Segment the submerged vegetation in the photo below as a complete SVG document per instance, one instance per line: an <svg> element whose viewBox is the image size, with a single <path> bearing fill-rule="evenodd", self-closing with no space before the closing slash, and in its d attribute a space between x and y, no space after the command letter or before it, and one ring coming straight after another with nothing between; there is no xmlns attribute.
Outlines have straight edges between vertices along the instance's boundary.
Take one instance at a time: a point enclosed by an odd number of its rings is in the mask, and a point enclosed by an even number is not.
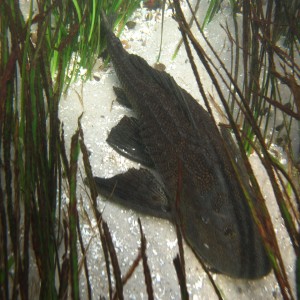
<svg viewBox="0 0 300 300"><path fill-rule="evenodd" d="M0 299L31 299L34 293L31 279L34 273L38 283L35 293L42 299L66 298L69 293L73 299L79 299L79 261L76 244L81 241L77 208L76 183L78 158L81 142L79 131L73 136L70 157L67 157L64 142L63 130L58 117L59 102L63 91L77 75L80 67L86 68L88 77L103 44L100 38L100 16L99 12L101 8L119 12L124 22L138 5L140 1L53 1L47 0L35 2L31 0L27 20L23 16L18 1L5 0L0 2L0 79L1 85L0 122L1 183L0 190L0 288ZM61 207L63 183L65 181L70 199L68 215L63 217ZM63 238L65 250L62 260L59 254L59 242ZM88 268L84 259L87 282L89 283ZM80 64L73 62L80 57ZM81 244L83 253L85 246Z"/></svg>
<svg viewBox="0 0 300 300"><path fill-rule="evenodd" d="M0 299L27 299L37 294L42 299L67 298L78 299L80 295L80 282L85 278L88 297L92 298L89 270L87 245L82 242L76 192L79 154L82 154L90 191L90 197L106 264L109 298L123 299L123 289L139 263L143 265L148 296L154 298L151 275L146 256L146 240L140 221L141 246L136 258L126 274L122 276L109 229L98 208L96 200L97 194L92 178L92 172L79 118L78 127L72 138L69 157L65 147L63 126L58 118L59 102L62 94L81 73L82 68L86 69L85 78L89 78L94 63L104 46L101 38L100 11L101 7L110 13L116 12L116 22L121 30L132 13L138 6L140 1L94 1L31 1L28 18L24 19L18 1L6 0L0 2L0 218ZM211 108L189 48L191 45L210 76L225 110L226 127L233 131L259 203L258 208L248 199L255 220L259 227L284 299L295 299L288 281L268 211L248 158L253 151L257 153L268 175L297 259L295 265L298 299L300 295L299 229L300 223L300 175L299 139L295 142L292 135L293 128L299 128L300 112L300 54L299 43L300 29L299 18L300 10L296 0L286 1L269 0L264 7L262 0L246 1L230 0L234 33L224 27L231 45L232 59L229 71L220 59L215 66L196 39L183 14L178 0L173 0L173 7L200 90L209 112ZM185 278L184 256L178 227L179 255L173 260L178 277L182 298L188 300L188 291ZM197 12L190 6L197 30L202 34L204 26L216 15L224 1L210 1L208 14L204 20L197 20ZM274 143L283 148L288 163L282 164L272 151ZM64 214L62 208L63 189L67 190L69 198L68 213ZM218 297L222 297L211 275L207 272ZM35 276L38 283L35 291L30 279ZM221 83L228 87L228 93L224 94L220 88ZM243 17L240 25L237 16Z"/></svg>

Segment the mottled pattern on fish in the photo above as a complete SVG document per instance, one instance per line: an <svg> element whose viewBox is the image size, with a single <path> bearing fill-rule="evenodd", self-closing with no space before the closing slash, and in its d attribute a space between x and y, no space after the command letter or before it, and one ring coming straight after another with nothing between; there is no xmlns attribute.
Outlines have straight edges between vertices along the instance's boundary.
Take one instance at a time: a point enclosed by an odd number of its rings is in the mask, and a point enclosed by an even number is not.
<svg viewBox="0 0 300 300"><path fill-rule="evenodd" d="M147 169L132 170L109 179L95 178L100 193L107 196L115 186L113 200L144 213L174 220L175 214L175 200L180 169L182 181L179 204L181 229L184 237L196 255L204 259L206 263L214 269L229 276L241 278L259 278L270 272L270 265L256 226L252 219L251 214L223 143L220 133L209 114L198 104L196 100L183 89L178 86L171 76L164 72L157 71L150 67L144 59L127 53L118 39L111 30L104 14L102 14L103 23L107 40L107 47L116 72L130 105L136 114L137 119L124 118L111 132L108 141L117 151L154 169L160 177L156 179ZM123 141L124 134L129 131L127 141ZM137 147L141 154L135 152Z"/></svg>

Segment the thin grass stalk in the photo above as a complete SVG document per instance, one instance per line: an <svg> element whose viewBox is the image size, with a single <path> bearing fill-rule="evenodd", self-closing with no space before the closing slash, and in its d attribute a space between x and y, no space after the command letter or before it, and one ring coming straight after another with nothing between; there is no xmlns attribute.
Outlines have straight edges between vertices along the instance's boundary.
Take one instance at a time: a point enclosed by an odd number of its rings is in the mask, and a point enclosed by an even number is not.
<svg viewBox="0 0 300 300"><path fill-rule="evenodd" d="M249 71L249 63L250 47L252 39L252 37L250 34L250 1L244 1L243 4L243 25L242 29L243 31L243 35L242 46L243 50L242 55L243 53L243 78L244 76L243 94L245 98L245 101L250 104L251 98L250 100L251 95L250 91L251 87L251 76L249 80L249 74L252 75ZM243 131L246 132L247 136L251 137L253 135L251 127L248 122L243 121ZM246 141L245 148L246 149L248 156L251 152L251 150Z"/></svg>
<svg viewBox="0 0 300 300"><path fill-rule="evenodd" d="M145 282L148 298L149 300L153 300L154 298L153 287L150 269L147 260L148 260L146 252L146 248L147 244L145 236L143 232L142 226L141 223L140 218L138 218L138 222L140 231L141 239L141 251L143 266Z"/></svg>
<svg viewBox="0 0 300 300"><path fill-rule="evenodd" d="M73 136L71 143L71 149L70 158L71 156L70 165L70 191L69 218L70 242L70 255L71 269L70 267L71 275L72 299L79 299L79 283L78 264L77 241L77 218L78 220L77 204L76 189L78 161L80 147L79 146L79 129Z"/></svg>
<svg viewBox="0 0 300 300"><path fill-rule="evenodd" d="M236 82L237 82L238 78L239 64L240 61L239 48L234 46L234 40L237 45L239 44L239 30L237 20L237 14L236 16L237 10L237 4L233 0L231 4L232 8L232 18L234 29L235 34L235 38L233 39L230 33L230 31L227 22L226 23L226 31L230 41L231 45L231 69L230 73L234 74L233 77ZM231 93L229 93L228 98L228 103L232 102L231 103L230 105L231 109L231 113L234 114L235 100L236 102L235 95ZM237 115L237 119L238 121L238 117Z"/></svg>
<svg viewBox="0 0 300 300"><path fill-rule="evenodd" d="M189 298L186 282L185 261L184 256L183 244L181 231L182 225L182 220L180 211L179 206L180 208L180 201L182 189L182 163L179 159L178 162L178 177L177 181L176 200L175 205L176 211L176 215L175 220L177 240L179 252L173 260L173 262L176 272L181 292L181 298L186 300L190 299Z"/></svg>
<svg viewBox="0 0 300 300"><path fill-rule="evenodd" d="M123 286L120 268L115 249L113 244L112 239L107 223L104 221L102 221L102 225L104 234L105 235L105 239L110 257L111 262L113 270L115 280L116 284L116 292L119 300L120 300L124 299L123 290Z"/></svg>
<svg viewBox="0 0 300 300"><path fill-rule="evenodd" d="M238 5L236 1L231 1L232 10L233 16L233 20L235 36L235 41L236 45L239 45L239 29L237 21L237 15ZM235 47L235 50L234 61L232 56L232 63L233 61L235 62L234 75L233 77L236 82L238 81L240 58L240 56L239 47ZM235 104L235 97L233 94L233 98L231 106L231 111L233 115L233 112Z"/></svg>
<svg viewBox="0 0 300 300"><path fill-rule="evenodd" d="M189 296L188 291L186 286L185 277L183 269L183 265L182 267L181 262L179 255L178 253L174 259L173 258L173 263L175 268L181 293L181 299L188 300L189 298Z"/></svg>
<svg viewBox="0 0 300 300"><path fill-rule="evenodd" d="M87 296L89 300L93 299L92 298L92 288L91 288L89 272L87 260L87 256L88 246L86 249L84 246L82 235L80 229L80 224L79 217L77 217L77 226L78 238L80 245L82 256L82 258L84 269L86 281L88 295ZM89 247L89 244L88 245Z"/></svg>
<svg viewBox="0 0 300 300"><path fill-rule="evenodd" d="M125 275L122 279L123 285L125 285L134 273L139 264L142 259L142 254L140 250L139 250L137 255L132 264L128 270ZM114 297L115 299L116 297L116 292Z"/></svg>
<svg viewBox="0 0 300 300"><path fill-rule="evenodd" d="M7 224L6 215L5 211L4 202L4 194L1 186L0 188L0 207L1 225L0 239L1 237L0 247L1 251L0 256L0 287L1 285L0 295L2 299L9 299L9 284L8 280L9 276L9 262L8 249ZM0 145L0 149L1 151L1 147Z"/></svg>
<svg viewBox="0 0 300 300"><path fill-rule="evenodd" d="M189 27L191 28L195 19L195 15L199 8L200 4L200 0L197 0L196 4L194 9L192 9L194 12L189 22ZM174 60L176 57L179 51L181 46L183 43L183 39L181 38L176 47L174 52L172 56L172 60ZM188 1L188 5L190 6L190 4ZM191 11L191 6L190 9Z"/></svg>
<svg viewBox="0 0 300 300"><path fill-rule="evenodd" d="M59 274L59 279L60 283L58 291L58 298L60 299L64 299L64 300L68 298L69 281L70 267L70 261L68 253L69 251L69 244L70 244L69 240L69 236L68 223L67 218L63 218L63 229L64 227L63 233L64 231L63 238L65 250L64 253L62 257L62 263L61 270Z"/></svg>
<svg viewBox="0 0 300 300"><path fill-rule="evenodd" d="M7 210L12 210L12 191L10 183L12 177L10 169L11 146L11 133L12 129L10 120L12 119L13 88L14 90L13 84L9 82L9 80L13 74L15 66L16 53L9 54L8 36L7 25L8 21L6 16L2 13L0 13L0 55L1 59L0 66L0 83L2 87L0 94L0 133L4 132L3 139L0 139L0 153L4 153L3 158L0 154L0 161L1 169L3 165L7 173L4 180L2 177L3 171L0 172L0 214L1 218L0 243L0 287L1 285L0 293L0 297L7 300L10 298L9 281L9 272L13 264L9 263L14 259L9 253L8 246L8 226L13 223L8 221L9 215L12 217L12 213L8 215ZM6 209L5 204L5 192L9 203L10 208ZM0 8L3 13L4 9L0 3ZM5 181L5 188L1 186Z"/></svg>
<svg viewBox="0 0 300 300"><path fill-rule="evenodd" d="M95 183L93 177L91 166L89 160L88 150L84 142L84 136L82 128L80 123L80 121L78 125L81 139L80 140L80 145L83 156L84 167L87 177L87 181L90 191L91 198L90 198L95 218L97 222L98 232L99 232L102 249L104 256L106 266L106 270L108 283L108 289L109 299L113 299L113 293L111 276L110 267L108 247L106 241L102 226L103 219L101 214L98 209L97 199L97 191Z"/></svg>

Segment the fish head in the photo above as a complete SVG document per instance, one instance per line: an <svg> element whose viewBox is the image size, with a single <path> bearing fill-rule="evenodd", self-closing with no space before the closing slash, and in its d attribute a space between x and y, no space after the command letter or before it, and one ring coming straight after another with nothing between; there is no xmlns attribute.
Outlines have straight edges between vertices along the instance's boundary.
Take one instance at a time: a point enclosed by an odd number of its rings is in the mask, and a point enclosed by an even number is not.
<svg viewBox="0 0 300 300"><path fill-rule="evenodd" d="M178 215L179 222L183 235L197 257L203 259L212 269L235 278L254 279L262 277L270 272L271 267L259 233L256 225L253 220L249 207L240 190L234 186L228 185L223 185L222 182L215 180L218 185L205 189L197 180L193 180L190 176L187 180L183 179L182 189L180 194ZM222 188L225 186L230 188Z"/></svg>

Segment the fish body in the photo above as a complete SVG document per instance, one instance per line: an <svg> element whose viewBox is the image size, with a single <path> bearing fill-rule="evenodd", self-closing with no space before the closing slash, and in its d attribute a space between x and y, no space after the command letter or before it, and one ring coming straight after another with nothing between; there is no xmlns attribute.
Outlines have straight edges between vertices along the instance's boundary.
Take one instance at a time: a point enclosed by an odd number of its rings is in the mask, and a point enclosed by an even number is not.
<svg viewBox="0 0 300 300"><path fill-rule="evenodd" d="M136 170L132 169L127 172L108 179L95 177L99 193L107 196L114 190L113 200L126 206L147 214L169 219L174 221L179 215L179 222L182 234L196 255L202 258L212 269L233 277L251 279L259 278L269 273L270 264L256 225L253 220L250 211L217 127L211 117L190 94L176 84L173 78L165 72L158 71L150 67L145 60L138 56L130 54L123 48L120 41L111 30L104 13L101 14L105 31L108 51L129 105L136 114L136 118L124 117L118 125L112 129L107 141L118 152L152 169L156 175L145 169Z"/></svg>

